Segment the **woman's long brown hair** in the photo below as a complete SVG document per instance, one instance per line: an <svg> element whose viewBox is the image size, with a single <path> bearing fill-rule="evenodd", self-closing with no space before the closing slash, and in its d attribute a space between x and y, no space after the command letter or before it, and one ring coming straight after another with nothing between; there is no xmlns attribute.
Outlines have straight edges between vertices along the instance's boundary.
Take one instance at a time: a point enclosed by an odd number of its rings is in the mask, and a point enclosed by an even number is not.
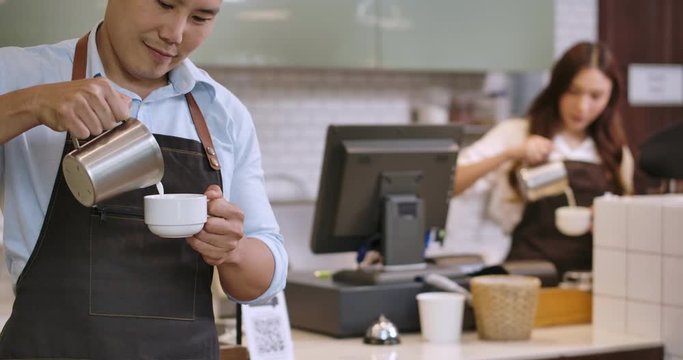
<svg viewBox="0 0 683 360"><path fill-rule="evenodd" d="M623 155L623 147L626 143L620 116L618 112L618 104L622 88L622 84L618 71L618 67L613 56L607 47L601 43L581 42L570 48L555 64L552 70L550 82L547 86L534 100L527 114L530 135L540 135L551 139L562 126L562 121L559 109L560 97L567 92L575 76L582 70L588 68L597 68L612 81L612 90L608 103L603 111L598 117L587 129L587 133L595 141L598 154L606 170L607 177L616 187L619 194L623 194L625 187L620 175L620 166ZM515 178L512 173L510 179Z"/></svg>

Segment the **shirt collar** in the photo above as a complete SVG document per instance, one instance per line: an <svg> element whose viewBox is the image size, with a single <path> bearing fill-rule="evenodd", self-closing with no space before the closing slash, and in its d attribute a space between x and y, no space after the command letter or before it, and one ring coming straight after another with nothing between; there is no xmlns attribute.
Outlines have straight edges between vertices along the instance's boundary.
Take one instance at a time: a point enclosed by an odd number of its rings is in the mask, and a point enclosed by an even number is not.
<svg viewBox="0 0 683 360"><path fill-rule="evenodd" d="M595 143L592 137L588 136L576 147L572 148L566 138L561 134L556 134L553 138L554 148L550 156L550 160L574 160L590 162L600 162Z"/></svg>
<svg viewBox="0 0 683 360"><path fill-rule="evenodd" d="M193 90L198 83L203 83L210 92L212 97L216 97L216 91L215 86L208 74L194 65L189 59L186 59L170 72L169 77L169 81L178 94L185 94ZM100 22L90 31L87 45L88 47L88 54L86 74L86 78L91 78L98 74L106 77L104 69L97 47L95 34L102 22Z"/></svg>

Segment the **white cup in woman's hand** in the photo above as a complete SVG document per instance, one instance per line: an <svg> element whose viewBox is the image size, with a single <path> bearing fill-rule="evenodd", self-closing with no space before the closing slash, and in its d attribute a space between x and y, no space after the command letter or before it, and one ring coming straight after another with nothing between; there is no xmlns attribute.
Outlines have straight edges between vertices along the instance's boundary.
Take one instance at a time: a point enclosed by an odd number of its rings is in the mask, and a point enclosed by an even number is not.
<svg viewBox="0 0 683 360"><path fill-rule="evenodd" d="M585 234L590 230L592 223L592 212L589 207L575 206L566 206L555 209L555 225L560 232L568 236L579 236Z"/></svg>
<svg viewBox="0 0 683 360"><path fill-rule="evenodd" d="M207 220L207 197L203 194L165 194L163 195L148 195L144 197L144 220L151 232L161 237L170 238L184 238L189 237L200 232Z"/></svg>

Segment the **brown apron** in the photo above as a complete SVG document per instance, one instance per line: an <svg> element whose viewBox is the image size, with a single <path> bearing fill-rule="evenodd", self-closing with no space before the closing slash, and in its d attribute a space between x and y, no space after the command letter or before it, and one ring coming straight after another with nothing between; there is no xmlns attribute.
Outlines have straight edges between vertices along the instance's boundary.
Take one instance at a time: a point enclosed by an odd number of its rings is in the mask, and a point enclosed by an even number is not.
<svg viewBox="0 0 683 360"><path fill-rule="evenodd" d="M554 212L556 208L568 205L568 201L566 195L557 195L526 204L522 219L513 232L511 249L507 260L523 260L530 259L550 261L554 264L560 277L564 272L571 270L590 270L592 266L592 232L581 236L572 237L561 234L555 225ZM574 193L578 206L592 206L594 198L608 192L616 193L616 188L606 179L605 170L601 165L575 161L565 161L570 185Z"/></svg>
<svg viewBox="0 0 683 360"><path fill-rule="evenodd" d="M155 187L132 191L88 209L77 202L67 187L60 166L39 239L16 285L16 297L11 315L0 336L0 359L218 359L219 350L212 308L211 284L213 269L182 239L162 239L149 232L143 221L143 196L156 193ZM212 168L201 142L171 136L154 135L162 150L166 172L162 180L167 193L203 193L210 184L222 185L220 173ZM84 78L87 46L87 35L78 42L74 64L73 79ZM206 124L190 94L188 102L195 125L206 148L210 146ZM64 154L71 150L71 141L66 140Z"/></svg>

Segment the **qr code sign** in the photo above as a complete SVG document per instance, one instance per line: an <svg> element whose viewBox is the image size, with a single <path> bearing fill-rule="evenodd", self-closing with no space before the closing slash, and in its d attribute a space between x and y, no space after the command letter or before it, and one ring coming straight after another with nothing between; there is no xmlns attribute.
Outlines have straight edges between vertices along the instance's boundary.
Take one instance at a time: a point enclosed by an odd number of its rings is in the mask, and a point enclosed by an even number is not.
<svg viewBox="0 0 683 360"><path fill-rule="evenodd" d="M284 294L281 291L277 296L264 303L244 306L242 315L244 323L248 350L251 360L294 360L292 339Z"/></svg>
<svg viewBox="0 0 683 360"><path fill-rule="evenodd" d="M265 355L282 353L285 349L285 340L282 333L282 323L280 318L276 317L257 317L252 320L253 322L254 336L255 342L254 347L258 354Z"/></svg>

